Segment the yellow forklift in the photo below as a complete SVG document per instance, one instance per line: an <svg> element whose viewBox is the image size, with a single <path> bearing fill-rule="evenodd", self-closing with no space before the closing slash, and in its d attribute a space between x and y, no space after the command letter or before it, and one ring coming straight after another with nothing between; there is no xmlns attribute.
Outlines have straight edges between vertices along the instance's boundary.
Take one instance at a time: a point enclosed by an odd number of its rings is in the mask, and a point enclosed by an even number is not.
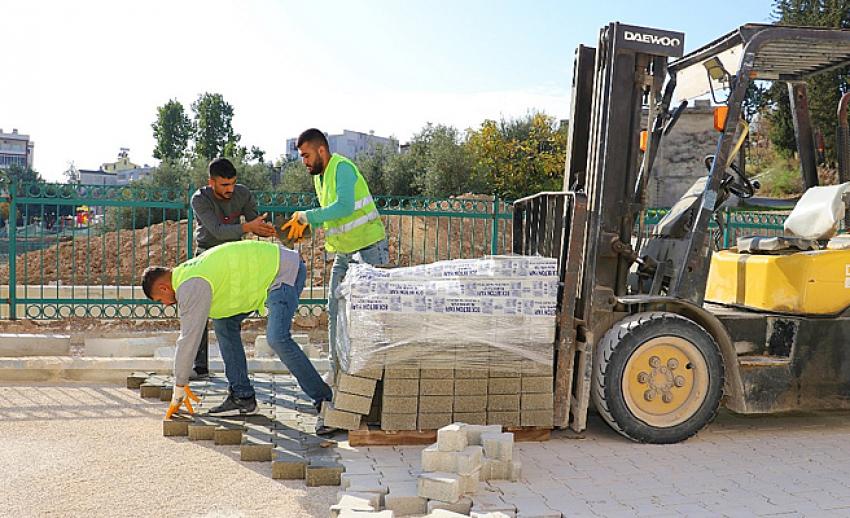
<svg viewBox="0 0 850 518"><path fill-rule="evenodd" d="M747 24L684 56L683 33L612 23L601 30L597 48L581 46L576 51L564 191L539 193L516 202L513 223L513 252L558 257L562 280L555 347L555 425L584 431L590 402L613 429L633 441L672 444L694 435L715 417L721 402L732 411L743 414L850 408L850 245L834 234L844 214L844 186L818 187L815 146L809 117L805 79L817 73L850 65L850 30ZM750 198L757 188L738 166L737 159L749 128L741 113L749 85L759 80L787 82L806 193L786 222L787 236L741 238L730 250L720 250L711 221L723 228L721 209L731 197ZM728 95L714 113L719 137L714 155L705 157L706 176L697 181L651 231L645 227L646 187L657 153L691 99L721 91ZM840 157L848 156L846 136L839 150Z"/></svg>

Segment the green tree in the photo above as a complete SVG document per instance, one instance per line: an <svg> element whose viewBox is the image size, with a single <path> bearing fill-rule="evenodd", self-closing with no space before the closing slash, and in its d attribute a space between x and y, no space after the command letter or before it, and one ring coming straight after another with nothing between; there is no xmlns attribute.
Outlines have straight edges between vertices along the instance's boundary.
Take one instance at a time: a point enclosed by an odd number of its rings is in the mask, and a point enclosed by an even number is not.
<svg viewBox="0 0 850 518"><path fill-rule="evenodd" d="M237 155L239 151L238 143L242 136L235 133L232 126L232 120L234 113L233 107L225 101L221 94L203 93L191 106L194 115L195 135L195 156L208 160L224 155L233 157Z"/></svg>
<svg viewBox="0 0 850 518"><path fill-rule="evenodd" d="M848 68L844 67L814 76L807 80L809 108L813 129L822 133L826 147L826 158L828 163L834 163L836 159L835 146L836 109L842 93L848 90ZM773 15L779 25L799 25L838 28L850 28L850 0L774 0ZM778 148L787 152L796 151L796 141L793 135L793 124L787 90L785 83L775 85L771 90L771 97L774 102L770 115L771 128L770 139Z"/></svg>
<svg viewBox="0 0 850 518"><path fill-rule="evenodd" d="M276 190L281 192L300 193L310 193L314 192L313 178L299 159L288 160L281 164L281 178Z"/></svg>
<svg viewBox="0 0 850 518"><path fill-rule="evenodd" d="M192 122L186 114L183 105L173 98L163 105L157 108L157 120L151 125L156 143L153 153L154 157L161 160L177 160L185 157L190 138L193 132Z"/></svg>
<svg viewBox="0 0 850 518"><path fill-rule="evenodd" d="M374 195L380 195L387 194L387 190L384 184L384 177L388 166L391 160L398 154L395 147L379 144L369 150L358 155L355 161L361 173L368 184L370 192Z"/></svg>
<svg viewBox="0 0 850 518"><path fill-rule="evenodd" d="M514 199L547 190L559 189L563 181L566 147L566 127L561 127L555 119L542 113L531 113L523 118L499 121L487 120L477 129L469 133L467 145L474 162L474 183L489 186L489 190L501 196Z"/></svg>

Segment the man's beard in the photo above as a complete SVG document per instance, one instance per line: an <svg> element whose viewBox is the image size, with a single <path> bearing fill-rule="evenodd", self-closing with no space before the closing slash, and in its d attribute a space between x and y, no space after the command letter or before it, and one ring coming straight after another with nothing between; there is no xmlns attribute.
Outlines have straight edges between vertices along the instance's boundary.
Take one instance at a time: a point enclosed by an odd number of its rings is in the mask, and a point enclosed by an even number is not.
<svg viewBox="0 0 850 518"><path fill-rule="evenodd" d="M319 157L320 164L321 162L321 167L319 167L319 164L314 164L312 168L308 168L308 172L313 176L322 174L326 166L325 162L320 158Z"/></svg>

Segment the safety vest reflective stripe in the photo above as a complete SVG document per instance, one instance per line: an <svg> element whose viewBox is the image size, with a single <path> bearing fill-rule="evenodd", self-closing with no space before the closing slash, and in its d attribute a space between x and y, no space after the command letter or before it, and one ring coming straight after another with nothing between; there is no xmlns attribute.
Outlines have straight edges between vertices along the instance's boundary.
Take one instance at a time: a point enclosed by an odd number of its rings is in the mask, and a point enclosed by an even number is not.
<svg viewBox="0 0 850 518"><path fill-rule="evenodd" d="M354 209L354 210L358 210L374 202L370 194L364 198L356 201L355 200Z"/></svg>
<svg viewBox="0 0 850 518"><path fill-rule="evenodd" d="M373 211L350 222L340 226L328 228L326 230L326 235L335 235L351 231L353 229L368 223L380 217L377 210L373 210Z"/></svg>

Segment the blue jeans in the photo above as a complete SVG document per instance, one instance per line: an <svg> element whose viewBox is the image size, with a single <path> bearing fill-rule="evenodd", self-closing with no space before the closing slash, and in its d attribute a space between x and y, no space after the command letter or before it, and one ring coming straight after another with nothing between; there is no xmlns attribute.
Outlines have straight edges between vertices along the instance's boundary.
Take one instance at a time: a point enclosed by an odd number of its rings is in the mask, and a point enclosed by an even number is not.
<svg viewBox="0 0 850 518"><path fill-rule="evenodd" d="M336 296L337 289L344 278L351 262L359 262L374 265L388 264L389 258L388 240L384 239L354 253L336 253L331 272L329 284L328 301L329 357L331 368L335 370L338 366L336 339L337 318L339 302Z"/></svg>
<svg viewBox="0 0 850 518"><path fill-rule="evenodd" d="M332 399L332 390L322 379L300 347L292 338L291 333L292 322L306 278L306 267L302 261L294 286L284 284L270 292L266 302L268 311L267 330L267 339L270 346L277 354L298 382L303 391L317 404ZM248 314L244 314L224 319L213 320L214 326L219 342L231 391L237 397L249 397L255 394L248 378L247 365L240 330L240 324Z"/></svg>

